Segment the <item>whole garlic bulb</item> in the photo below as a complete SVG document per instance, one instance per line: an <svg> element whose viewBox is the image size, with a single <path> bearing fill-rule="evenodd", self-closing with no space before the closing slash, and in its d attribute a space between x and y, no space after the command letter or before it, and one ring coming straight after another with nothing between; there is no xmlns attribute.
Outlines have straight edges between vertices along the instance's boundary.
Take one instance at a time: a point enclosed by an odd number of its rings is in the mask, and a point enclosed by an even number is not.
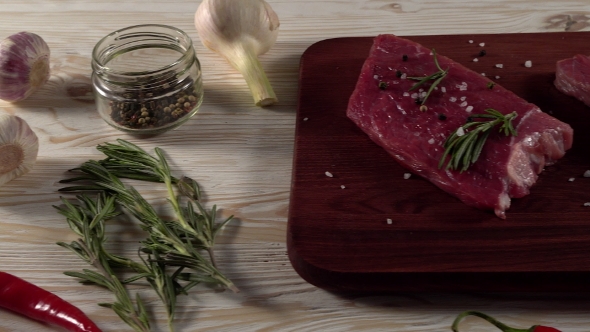
<svg viewBox="0 0 590 332"><path fill-rule="evenodd" d="M240 71L247 83L257 106L268 106L279 102L261 64L257 57L267 52L276 42L280 24L278 15L265 0L203 0L195 13L195 26L203 45L221 55L235 68Z"/></svg>
<svg viewBox="0 0 590 332"><path fill-rule="evenodd" d="M22 118L7 114L0 114L0 186L11 180L21 176L25 174L31 170L36 161L39 145L37 136L26 122Z"/></svg>
<svg viewBox="0 0 590 332"><path fill-rule="evenodd" d="M47 82L50 73L49 62L50 51L48 46L42 38L34 33L26 32L19 32L3 40L0 44L0 99L13 102L25 99L37 89Z"/></svg>

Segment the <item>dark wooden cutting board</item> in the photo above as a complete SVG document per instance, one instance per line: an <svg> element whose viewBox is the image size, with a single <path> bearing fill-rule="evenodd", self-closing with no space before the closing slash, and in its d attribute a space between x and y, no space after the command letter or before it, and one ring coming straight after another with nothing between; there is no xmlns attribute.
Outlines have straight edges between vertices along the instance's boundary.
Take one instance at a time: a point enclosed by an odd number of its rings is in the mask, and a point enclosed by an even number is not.
<svg viewBox="0 0 590 332"><path fill-rule="evenodd" d="M590 33L586 32L482 35L424 36L407 37L480 72L574 128L574 146L558 164L546 168L528 196L513 200L505 221L498 218L491 212L477 210L464 204L416 175L404 180L406 170L355 126L345 115L348 101L372 42L372 38L340 38L321 41L308 48L301 58L296 134L287 238L289 256L296 271L311 284L331 290L380 292L388 291L590 291L590 208L583 205L590 200L590 178L584 178L583 173L590 168L590 107L557 91L553 85L556 61L570 57L577 53L590 54ZM532 61L532 68L524 65L526 60ZM483 48L487 55L477 57Z"/></svg>

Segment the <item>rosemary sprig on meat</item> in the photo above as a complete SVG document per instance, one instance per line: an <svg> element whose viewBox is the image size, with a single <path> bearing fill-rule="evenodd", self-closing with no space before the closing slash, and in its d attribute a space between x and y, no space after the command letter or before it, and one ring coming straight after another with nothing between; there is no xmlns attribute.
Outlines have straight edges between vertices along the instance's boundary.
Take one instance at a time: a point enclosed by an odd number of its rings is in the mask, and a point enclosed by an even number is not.
<svg viewBox="0 0 590 332"><path fill-rule="evenodd" d="M426 93L420 104L424 105L427 99L439 83L445 78L448 73L448 68L445 70L442 69L437 59L437 55L435 49L432 49L433 56L434 62L438 70L438 71L430 75L422 77L408 77L408 79L419 81L408 90L411 91L417 89L429 81L433 81Z"/></svg>
<svg viewBox="0 0 590 332"><path fill-rule="evenodd" d="M145 278L165 304L169 317L170 330L173 330L172 323L177 295L186 293L188 289L201 282L207 283L238 291L235 285L218 270L213 251L215 239L219 232L234 216L218 222L216 205L207 211L200 201L200 189L197 182L187 177L174 178L161 148L155 148L155 157L132 143L119 139L116 145L109 143L96 147L108 157L99 161L91 160L72 170L78 176L60 181L62 183L77 183L77 185L61 188L60 192L78 192L97 191L138 220L142 229L147 232L147 238L140 243L140 263L110 255L105 251L96 251L96 256L106 262L130 268L138 275L130 281ZM168 194L168 200L175 215L174 220L163 219L134 187L124 184L122 178L161 183L165 184ZM65 204L68 210L58 208L67 218L71 228L80 235L80 221L74 222L82 214L74 212L74 206ZM77 196L85 206L99 205L99 201L94 202L85 196ZM104 227L101 223L95 222L87 228ZM82 273L78 277L86 279ZM68 249L81 247L76 245Z"/></svg>
<svg viewBox="0 0 590 332"><path fill-rule="evenodd" d="M464 125L460 127L447 138L443 145L445 150L439 162L438 168L442 168L446 161L446 169L465 171L474 163L478 160L484 145L493 128L500 124L499 132L508 135L517 136L517 131L513 126L512 121L517 117L517 113L513 112L505 115L493 109L486 109L487 114L476 114L469 117L469 121ZM477 119L482 119L485 121L474 121Z"/></svg>

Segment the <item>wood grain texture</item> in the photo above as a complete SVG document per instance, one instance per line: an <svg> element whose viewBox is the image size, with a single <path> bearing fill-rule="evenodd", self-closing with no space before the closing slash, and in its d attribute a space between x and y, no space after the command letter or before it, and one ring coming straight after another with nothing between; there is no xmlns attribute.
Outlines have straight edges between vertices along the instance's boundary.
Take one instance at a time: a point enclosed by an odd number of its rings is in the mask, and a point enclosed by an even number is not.
<svg viewBox="0 0 590 332"><path fill-rule="evenodd" d="M0 6L0 38L25 30L40 34L51 48L51 79L42 89L25 101L13 104L0 101L0 111L22 116L41 138L38 163L32 172L0 188L0 269L31 281L74 303L91 316L106 332L130 330L110 311L95 304L113 299L105 290L80 285L61 273L66 270L79 270L87 266L54 243L73 239L64 221L50 206L59 203L58 181L71 168L90 158L99 158L95 145L120 138L128 139L149 150L159 145L169 155L174 171L198 179L205 191L207 204L217 204L225 215L235 214L238 220L221 233L217 249L220 265L242 290L240 294L218 293L200 286L179 305L178 331L447 331L455 315L466 309L484 310L515 326L527 327L535 323L554 325L567 332L590 331L590 301L587 296L570 294L413 293L344 295L327 292L304 281L291 266L287 255L286 236L295 130L300 55L313 43L330 38L394 33L407 36L422 35L545 32L590 30L590 4L585 0L494 0L479 1L371 0L268 0L282 20L277 44L261 60L281 102L268 109L254 108L245 81L223 59L203 47L193 26L193 14L200 1L108 0L3 0ZM185 31L192 37L203 68L205 98L202 108L194 118L173 132L147 139L136 139L108 127L97 114L90 88L90 54L96 42L106 34L126 26L146 23L171 24ZM48 327L0 310L0 332L49 331ZM139 235L129 227L110 231L119 240L122 254L134 255ZM164 313L153 294L146 291L145 295L158 318L153 331L166 331ZM139 188L158 206L164 205L162 189L146 186ZM467 331L483 332L494 330L475 319L468 319L462 327Z"/></svg>

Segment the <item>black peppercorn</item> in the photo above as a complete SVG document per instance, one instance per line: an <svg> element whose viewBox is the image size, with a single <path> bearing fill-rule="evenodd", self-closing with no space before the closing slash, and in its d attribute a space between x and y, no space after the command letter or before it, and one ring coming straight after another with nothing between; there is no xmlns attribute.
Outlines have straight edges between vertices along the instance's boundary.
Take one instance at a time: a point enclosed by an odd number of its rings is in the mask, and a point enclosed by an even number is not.
<svg viewBox="0 0 590 332"><path fill-rule="evenodd" d="M438 119L442 121L445 121L447 118L448 117L444 114L440 113L438 116Z"/></svg>
<svg viewBox="0 0 590 332"><path fill-rule="evenodd" d="M480 58L481 57L486 55L487 54L485 50L481 50L479 53Z"/></svg>
<svg viewBox="0 0 590 332"><path fill-rule="evenodd" d="M379 85L379 89L384 90L388 87L388 84L385 82L380 81L378 87Z"/></svg>
<svg viewBox="0 0 590 332"><path fill-rule="evenodd" d="M404 61L407 61L408 59L408 57L405 53L402 57L403 62Z"/></svg>
<svg viewBox="0 0 590 332"><path fill-rule="evenodd" d="M403 74L400 70L397 70L396 73L396 77L400 78Z"/></svg>

